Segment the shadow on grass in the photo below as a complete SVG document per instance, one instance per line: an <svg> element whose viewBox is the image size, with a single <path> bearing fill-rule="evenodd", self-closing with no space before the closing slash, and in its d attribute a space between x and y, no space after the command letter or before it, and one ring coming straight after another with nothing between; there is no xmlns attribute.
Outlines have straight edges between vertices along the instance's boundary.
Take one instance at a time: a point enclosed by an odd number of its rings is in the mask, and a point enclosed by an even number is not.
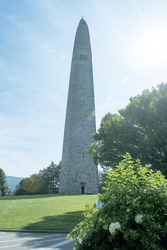
<svg viewBox="0 0 167 250"><path fill-rule="evenodd" d="M25 227L21 228L22 229L33 230L37 229L38 230L67 230L72 231L77 224L82 221L83 221L84 218L82 214L85 211L78 211L74 212L69 212L62 215L50 216L43 217L43 221L38 222L30 224ZM49 238L54 240L57 238L62 238L61 242L62 241L65 241L68 234L58 235L54 233L31 233L30 237L35 239L28 240L21 245L22 247L25 246L29 246L30 248L37 247L44 247L44 244L46 244L45 240L47 241ZM15 235L19 238L25 238L24 233L17 232ZM51 239L47 244L51 244ZM47 238L43 237L47 235L48 235ZM56 244L56 240L55 242L52 244ZM53 234L54 235L56 236L54 238Z"/></svg>
<svg viewBox="0 0 167 250"><path fill-rule="evenodd" d="M81 214L86 211L76 211L74 212L68 212L60 215L46 216L42 218L43 220L39 222L33 223L30 224L20 229L26 229L31 230L29 229L44 230L72 230L75 226L77 224L84 219L83 215Z"/></svg>

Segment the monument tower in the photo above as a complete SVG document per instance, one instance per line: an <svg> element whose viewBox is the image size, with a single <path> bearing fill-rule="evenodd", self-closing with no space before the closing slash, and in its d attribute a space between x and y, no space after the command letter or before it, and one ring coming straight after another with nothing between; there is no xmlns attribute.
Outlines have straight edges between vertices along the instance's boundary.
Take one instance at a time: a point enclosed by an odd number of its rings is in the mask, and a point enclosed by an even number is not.
<svg viewBox="0 0 167 250"><path fill-rule="evenodd" d="M85 194L88 192L95 194L99 193L98 188L98 167L94 163L92 157L88 155L87 151L89 148L91 143L94 142L93 135L96 131L95 114L94 91L93 79L92 64L92 58L88 26L84 19L82 18L79 23L75 38L71 67L68 95L65 125L62 157L61 166L60 182L59 193L72 194Z"/></svg>

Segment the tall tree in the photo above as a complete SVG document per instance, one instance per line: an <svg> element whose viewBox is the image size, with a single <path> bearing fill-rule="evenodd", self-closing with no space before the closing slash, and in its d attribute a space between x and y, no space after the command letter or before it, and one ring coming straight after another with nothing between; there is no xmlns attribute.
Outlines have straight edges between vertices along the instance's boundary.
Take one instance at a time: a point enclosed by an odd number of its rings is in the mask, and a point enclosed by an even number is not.
<svg viewBox="0 0 167 250"><path fill-rule="evenodd" d="M140 145L140 157L143 162L144 160L146 164L150 164L154 170L159 170L165 173L167 169L167 84L162 83L157 85L157 90L152 86L152 91L146 90L143 91L142 94L130 99L130 103L123 109L119 110L120 115L133 124L133 126L137 126L142 131L143 135L143 139Z"/></svg>
<svg viewBox="0 0 167 250"><path fill-rule="evenodd" d="M101 122L98 132L93 135L95 142L91 144L91 145L88 151L89 155L93 155L92 156L96 165L100 164L104 171L109 170L112 166L113 170L119 162L123 160L123 156L127 152L131 151L131 155L135 158L137 151L137 147L140 143L142 135L140 134L136 138L139 128L135 127L130 123L125 121L120 115L108 113L104 117Z"/></svg>
<svg viewBox="0 0 167 250"><path fill-rule="evenodd" d="M39 171L39 174L41 174L41 177L43 181L43 187L41 188L42 192L49 193L58 193L59 187L59 183L61 167L61 160L58 165L54 164L53 160L50 165L45 169Z"/></svg>
<svg viewBox="0 0 167 250"><path fill-rule="evenodd" d="M48 175L49 183L49 188L52 193L56 192L55 191L55 182L56 168L56 164L54 164L53 160L50 165L51 166L48 166L46 170Z"/></svg>
<svg viewBox="0 0 167 250"><path fill-rule="evenodd" d="M123 160L123 156L127 152L131 154L133 160L137 158L140 159L142 165L150 164L155 171L160 170L164 175L167 170L167 84L162 83L156 87L159 89L152 88L152 91L144 90L141 95L137 95L136 97L130 98L130 102L124 109L118 110L119 114L112 115L111 113L106 114L102 120L98 132L93 135L95 142L91 144L88 153L93 157L95 164L100 164L103 169L114 168L119 162Z"/></svg>

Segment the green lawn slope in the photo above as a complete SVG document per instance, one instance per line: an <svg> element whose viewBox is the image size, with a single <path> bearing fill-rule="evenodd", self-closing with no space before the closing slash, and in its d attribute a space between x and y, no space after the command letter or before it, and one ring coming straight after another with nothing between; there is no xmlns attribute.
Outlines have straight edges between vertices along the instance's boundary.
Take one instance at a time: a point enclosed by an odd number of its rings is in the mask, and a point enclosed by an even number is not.
<svg viewBox="0 0 167 250"><path fill-rule="evenodd" d="M85 204L86 202L92 205L98 200L97 195L77 195L55 194L49 194L45 195L30 195L18 196L0 197L0 229L20 229L53 230L72 230L79 222L83 220L82 212L86 211L85 210Z"/></svg>

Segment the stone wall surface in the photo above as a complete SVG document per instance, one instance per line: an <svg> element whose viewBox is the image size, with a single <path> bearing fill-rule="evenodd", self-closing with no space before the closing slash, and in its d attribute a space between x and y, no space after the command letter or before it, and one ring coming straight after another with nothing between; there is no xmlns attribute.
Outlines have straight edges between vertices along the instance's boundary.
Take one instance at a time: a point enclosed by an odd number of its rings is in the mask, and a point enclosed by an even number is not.
<svg viewBox="0 0 167 250"><path fill-rule="evenodd" d="M92 64L92 58L89 33L88 27L84 19L81 19L77 29L74 45L71 67L69 86L68 95L65 124L63 146L61 169L59 193L76 194L91 192L94 194L98 194L98 167L94 163L92 157L88 155L87 151L89 148L91 143L94 142L93 135L96 131L95 114L94 91Z"/></svg>

